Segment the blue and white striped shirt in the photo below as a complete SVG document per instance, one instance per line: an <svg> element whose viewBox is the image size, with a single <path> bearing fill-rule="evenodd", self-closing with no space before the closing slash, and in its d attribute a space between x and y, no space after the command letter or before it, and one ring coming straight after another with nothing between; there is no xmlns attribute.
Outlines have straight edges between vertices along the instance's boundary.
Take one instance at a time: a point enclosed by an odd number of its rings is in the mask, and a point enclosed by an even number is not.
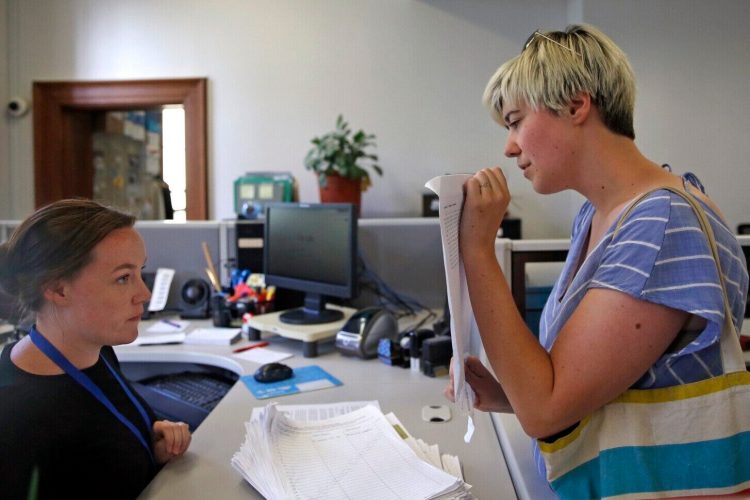
<svg viewBox="0 0 750 500"><path fill-rule="evenodd" d="M569 254L561 274L545 306L540 325L540 341L548 351L589 288L607 288L620 291L633 297L691 313L706 319L708 326L694 338L678 339L633 387L650 388L678 385L722 374L718 344L724 317L721 286L708 242L691 207L680 197L667 191L657 191L640 202L629 215L613 240L613 228L605 235L574 276L575 266L585 249L589 229L595 210L589 202L585 203L575 221ZM739 332L744 316L748 285L748 276L743 252L735 236L710 208L701 203L708 216L716 239L734 322Z"/></svg>
<svg viewBox="0 0 750 500"><path fill-rule="evenodd" d="M687 312L706 319L708 324L701 332L682 332L673 344L632 387L640 389L673 386L706 379L723 373L719 344L724 317L724 311L721 285L708 242L690 205L677 195L661 189L644 198L630 213L615 236L613 226L587 257L576 273L576 265L586 250L589 230L595 210L589 201L584 204L574 222L570 250L562 271L545 306L540 323L540 342L549 351L558 334L577 307L589 288L606 288L616 290L636 298ZM748 274L742 249L733 233L713 210L698 200L707 214L715 236L734 322L739 332L744 316L748 287ZM543 465L535 448L535 457L543 472Z"/></svg>

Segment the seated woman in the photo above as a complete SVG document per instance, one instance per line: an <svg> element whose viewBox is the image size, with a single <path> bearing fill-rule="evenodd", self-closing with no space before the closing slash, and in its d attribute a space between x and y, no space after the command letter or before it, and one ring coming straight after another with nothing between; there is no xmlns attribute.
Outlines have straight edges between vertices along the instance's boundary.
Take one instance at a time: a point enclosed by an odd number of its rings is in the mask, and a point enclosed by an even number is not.
<svg viewBox="0 0 750 500"><path fill-rule="evenodd" d="M187 424L156 420L148 404L139 397L122 374L112 346L129 343L137 337L140 318L150 294L140 275L146 259L144 242L133 227L135 218L86 200L63 200L40 209L23 222L0 248L0 288L18 300L18 305L36 318L28 336L5 347L0 356L0 486L3 498L31 498L35 492L39 498L135 498L155 475L161 465L185 453L192 439Z"/></svg>

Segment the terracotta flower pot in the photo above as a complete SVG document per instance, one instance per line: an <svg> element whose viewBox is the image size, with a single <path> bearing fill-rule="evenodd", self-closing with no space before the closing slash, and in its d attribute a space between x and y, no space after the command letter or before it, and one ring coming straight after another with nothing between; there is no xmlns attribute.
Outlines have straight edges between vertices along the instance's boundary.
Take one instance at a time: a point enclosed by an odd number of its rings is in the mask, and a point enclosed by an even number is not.
<svg viewBox="0 0 750 500"><path fill-rule="evenodd" d="M321 203L351 203L355 205L358 211L361 204L361 181L358 179L350 179L334 175L327 177L326 187L320 186L320 197Z"/></svg>

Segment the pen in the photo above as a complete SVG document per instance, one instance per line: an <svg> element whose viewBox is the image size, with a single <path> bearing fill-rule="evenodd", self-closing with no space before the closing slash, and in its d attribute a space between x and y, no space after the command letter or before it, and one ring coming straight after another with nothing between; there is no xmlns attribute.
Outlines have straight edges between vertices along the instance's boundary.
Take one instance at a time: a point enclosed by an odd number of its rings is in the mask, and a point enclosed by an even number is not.
<svg viewBox="0 0 750 500"><path fill-rule="evenodd" d="M238 353L246 351L254 348L267 346L270 344L266 341L262 342L260 342L256 344L244 347L238 348L233 350L233 353Z"/></svg>
<svg viewBox="0 0 750 500"><path fill-rule="evenodd" d="M218 277L219 277L214 265L207 242L202 241L202 247L204 255L208 268L210 272L209 276L213 276L212 283L217 291L221 291L219 284ZM216 283L213 283L215 279Z"/></svg>
<svg viewBox="0 0 750 500"><path fill-rule="evenodd" d="M160 321L176 328L180 328L183 326L178 323L167 319L163 319Z"/></svg>
<svg viewBox="0 0 750 500"><path fill-rule="evenodd" d="M221 293L221 287L219 283L218 279L213 272L209 268L205 268L205 271L209 279L209 280L217 293Z"/></svg>

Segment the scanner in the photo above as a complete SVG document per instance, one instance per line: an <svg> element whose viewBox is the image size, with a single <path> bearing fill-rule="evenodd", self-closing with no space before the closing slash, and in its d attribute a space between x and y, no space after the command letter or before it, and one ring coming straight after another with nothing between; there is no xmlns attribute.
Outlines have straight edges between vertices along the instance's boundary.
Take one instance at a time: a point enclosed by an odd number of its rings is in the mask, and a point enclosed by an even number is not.
<svg viewBox="0 0 750 500"><path fill-rule="evenodd" d="M378 343L381 338L389 338L393 340L398 336L398 325L394 316L387 309L380 307L368 307L355 312L337 334L335 341L335 348L346 355L352 355L367 359L378 357Z"/></svg>

